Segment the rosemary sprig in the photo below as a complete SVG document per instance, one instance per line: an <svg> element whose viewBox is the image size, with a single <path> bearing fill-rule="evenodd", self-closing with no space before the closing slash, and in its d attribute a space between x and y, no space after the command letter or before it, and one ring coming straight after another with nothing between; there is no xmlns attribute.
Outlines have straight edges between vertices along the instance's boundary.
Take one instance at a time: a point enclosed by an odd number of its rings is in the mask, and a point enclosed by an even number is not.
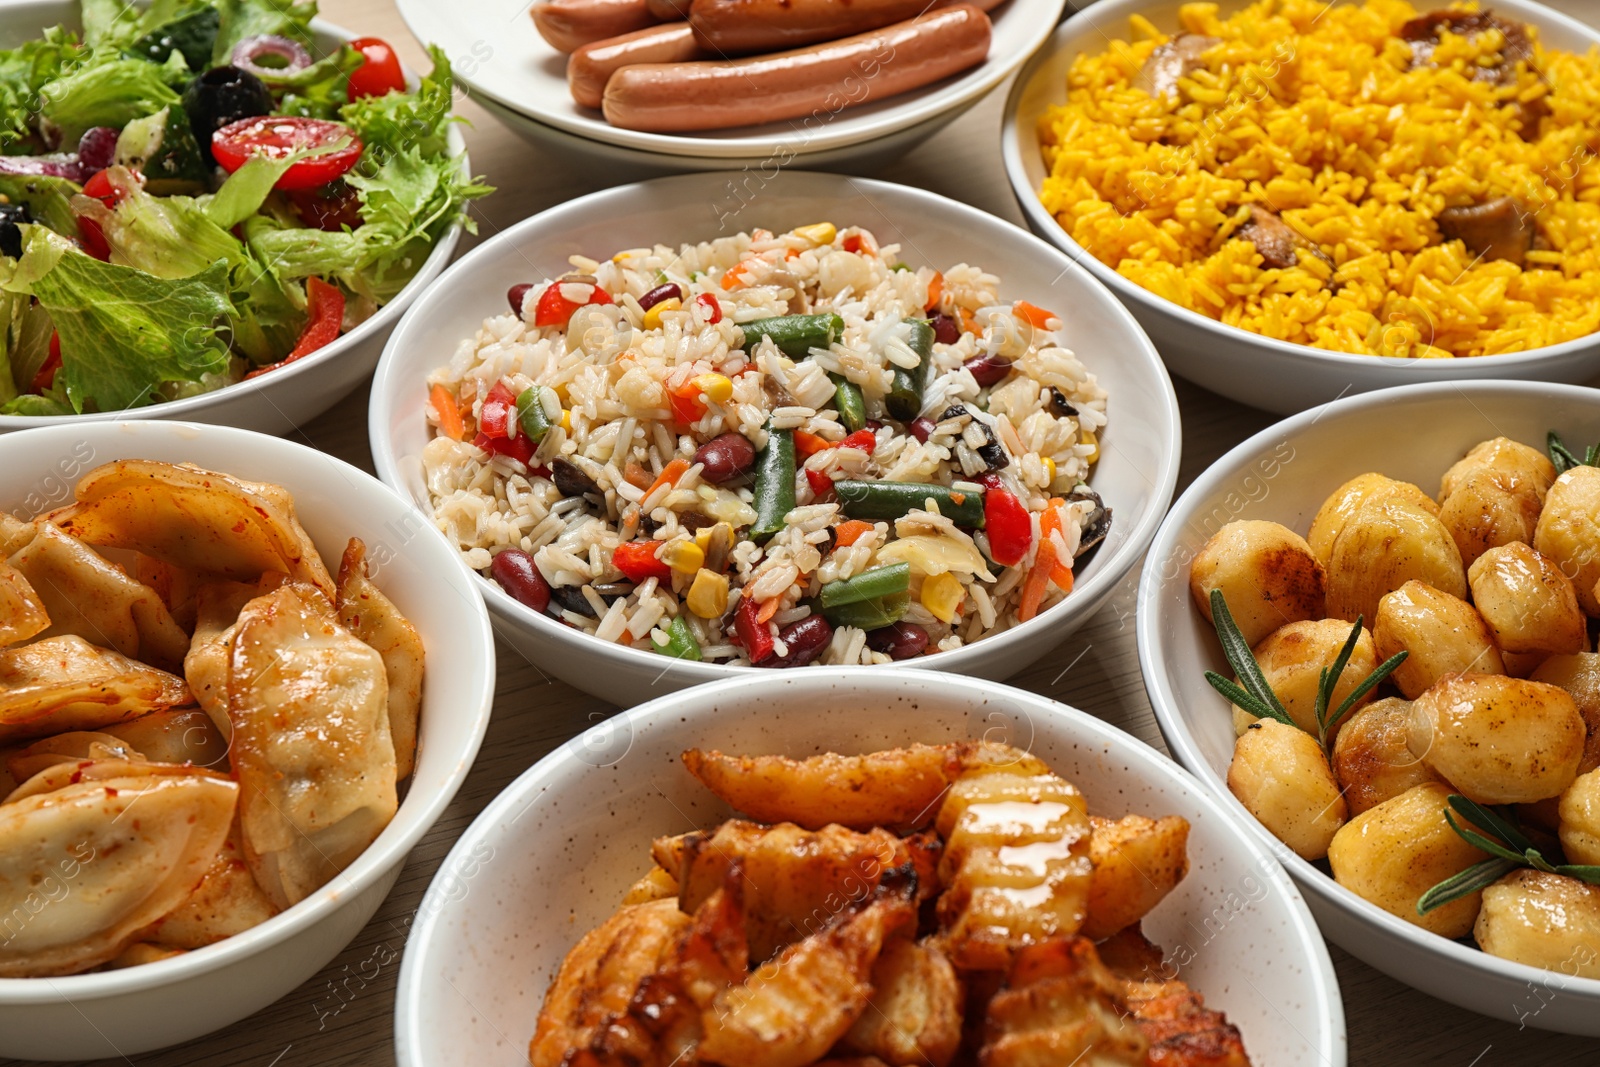
<svg viewBox="0 0 1600 1067"><path fill-rule="evenodd" d="M1578 466L1600 466L1600 443L1590 446L1584 457L1580 459L1565 443L1553 429L1547 435L1547 451L1558 475Z"/></svg>
<svg viewBox="0 0 1600 1067"><path fill-rule="evenodd" d="M1416 908L1420 915L1482 890L1513 870L1524 867L1575 878L1590 884L1600 885L1600 866L1549 863L1522 830L1514 816L1474 802L1456 793L1446 799L1452 811L1445 812L1446 823L1463 839L1492 856L1433 886L1419 898ZM1457 814L1466 824L1457 822Z"/></svg>
<svg viewBox="0 0 1600 1067"><path fill-rule="evenodd" d="M1247 712L1259 718L1268 717L1299 728L1272 689L1231 614L1221 590L1212 590L1210 598L1214 623L1226 657L1241 681L1236 683L1216 672L1205 671L1206 680L1221 694ZM1334 662L1321 670L1315 705L1319 744L1328 751L1335 728L1354 709L1361 699L1397 669L1407 656L1405 651L1398 652L1369 675L1330 713L1329 707L1335 690L1362 632L1364 619L1359 616Z"/></svg>

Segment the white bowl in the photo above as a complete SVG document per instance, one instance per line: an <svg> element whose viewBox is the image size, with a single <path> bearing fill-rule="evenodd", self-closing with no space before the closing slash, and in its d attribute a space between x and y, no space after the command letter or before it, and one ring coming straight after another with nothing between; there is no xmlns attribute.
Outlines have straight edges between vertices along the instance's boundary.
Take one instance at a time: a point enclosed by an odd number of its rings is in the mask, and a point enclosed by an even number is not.
<svg viewBox="0 0 1600 1067"><path fill-rule="evenodd" d="M1175 396L1158 357L1129 314L1098 283L1040 240L996 218L931 193L863 179L785 170L755 188L747 202L726 192L724 175L706 174L666 178L595 193L542 213L485 242L451 268L410 311L394 333L375 377L368 424L378 475L431 515L419 458L432 434L426 420L425 376L448 360L461 340L476 334L484 317L504 313L508 286L562 274L572 253L603 257L623 248L697 241L761 225L776 232L820 220L867 225L883 243L901 243L908 261L919 264L974 263L1002 276L1002 295L1062 311L1065 338L1109 392L1108 423L1092 485L1115 512L1111 535L1079 575L1076 589L1064 603L1018 627L924 662L935 669L1005 679L1040 658L1090 617L1140 557L1173 494L1181 439ZM542 669L623 707L687 685L736 675L751 668L681 661L599 640L519 604L491 580L480 582L500 635Z"/></svg>
<svg viewBox="0 0 1600 1067"><path fill-rule="evenodd" d="M1182 0L1100 0L1069 19L1018 74L1005 108L1001 151L1014 194L1031 228L1087 268L1124 302L1150 335L1173 372L1212 391L1250 405L1283 414L1295 413L1342 395L1416 383L1495 378L1515 378L1560 382L1586 382L1600 372L1600 333L1521 353L1472 358L1410 360L1325 351L1269 338L1220 323L1155 295L1103 264L1074 241L1041 203L1037 192L1047 173L1039 147L1039 121L1049 106L1064 101L1067 72L1079 54L1103 52L1111 40L1129 38L1129 16L1140 14L1165 31L1175 31ZM1600 44L1600 31L1529 0L1495 0L1495 12L1535 25L1544 46L1584 53ZM1225 14L1245 6L1245 0L1226 0L1221 7Z"/></svg>
<svg viewBox="0 0 1600 1067"><path fill-rule="evenodd" d="M193 462L243 477L282 485L292 492L297 514L325 559L336 563L351 535L365 540L377 582L421 632L427 656L417 764L395 818L369 848L335 880L280 915L235 937L176 958L123 970L58 978L0 979L0 1058L82 1060L133 1055L217 1031L263 1008L309 979L357 935L387 895L413 846L431 828L466 777L487 727L495 679L492 633L472 576L449 545L401 499L364 472L305 446L248 431L186 423L143 421L50 426L0 438L0 508L27 517L70 501L76 481L90 469L120 457Z"/></svg>
<svg viewBox="0 0 1600 1067"><path fill-rule="evenodd" d="M1004 80L1042 43L1061 16L1065 0L1010 0L990 13L994 32L988 60L980 65L924 88L819 117L692 134L664 134L627 130L610 125L597 110L579 107L571 97L566 76L567 58L542 40L528 14L528 5L508 5L491 0L462 0L446 5L433 0L397 0L398 10L417 39L439 43L451 58L459 81L473 96L534 121L605 145L634 150L622 158L638 164L680 170L707 164L775 170L798 160L807 167L809 154L846 149L834 159L873 155L880 140L925 123L930 133L953 118Z"/></svg>
<svg viewBox="0 0 1600 1067"><path fill-rule="evenodd" d="M1497 1018L1559 1032L1600 1036L1600 980L1579 979L1493 957L1473 947L1426 932L1370 904L1283 846L1247 812L1225 785L1235 739L1228 704L1202 679L1203 670L1227 669L1212 627L1197 613L1188 589L1189 562L1213 532L1234 519L1273 519L1303 534L1322 501L1347 479L1372 470L1415 483L1431 494L1448 465L1479 441L1501 435L1539 447L1552 428L1572 443L1600 438L1600 392L1588 388L1538 383L1484 381L1411 386L1349 398L1280 422L1233 449L1196 480L1174 506L1150 550L1139 590L1136 629L1146 687L1168 748L1236 818L1248 822L1261 842L1272 848L1305 892L1327 937L1380 971L1440 999Z"/></svg>
<svg viewBox="0 0 1600 1067"><path fill-rule="evenodd" d="M1145 933L1183 964L1181 975L1239 1027L1254 1063L1343 1066L1347 1056L1342 1004L1329 957L1300 896L1265 849L1173 763L1140 742L1085 713L1020 690L924 671L894 672L854 668L745 677L664 697L598 725L552 753L516 780L474 821L452 851L425 896L405 949L396 1001L396 1042L399 1067L508 1067L523 1063L544 991L576 938L606 918L646 864L651 837L706 827L729 812L682 769L677 755L692 746L743 754L859 753L920 742L984 738L1024 746L1081 789L1096 813L1180 814L1191 822L1189 875L1146 919Z"/></svg>
<svg viewBox="0 0 1600 1067"><path fill-rule="evenodd" d="M280 434L291 432L324 412L370 376L382 352L385 341L407 307L438 276L453 256L463 228L458 223L446 231L411 281L373 316L319 351L268 374L201 395L123 411L56 417L0 416L0 433L55 424L79 425L130 419L181 419ZM0 50L38 37L43 28L61 24L76 28L81 22L77 0L8 0L0 5ZM360 35L318 19L312 23L321 53ZM446 135L450 151L460 157L463 176L470 174L465 142L458 128L453 124ZM415 85L416 73L406 70L407 79Z"/></svg>

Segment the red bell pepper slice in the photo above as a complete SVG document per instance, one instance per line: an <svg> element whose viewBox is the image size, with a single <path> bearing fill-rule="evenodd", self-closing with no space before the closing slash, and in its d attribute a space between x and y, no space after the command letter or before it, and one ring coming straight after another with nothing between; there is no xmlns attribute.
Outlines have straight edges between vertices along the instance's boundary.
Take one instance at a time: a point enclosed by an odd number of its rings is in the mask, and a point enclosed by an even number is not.
<svg viewBox="0 0 1600 1067"><path fill-rule="evenodd" d="M638 583L652 577L662 580L670 579L672 571L669 565L656 557L656 552L662 543L653 540L622 543L614 550L612 558L613 565L633 582Z"/></svg>
<svg viewBox="0 0 1600 1067"><path fill-rule="evenodd" d="M997 474L989 473L978 479L986 488L984 499L985 525L992 559L998 564L1008 567L1017 565L1025 558L1032 544L1033 532L1031 515L1014 494L1004 488Z"/></svg>
<svg viewBox="0 0 1600 1067"><path fill-rule="evenodd" d="M342 327L346 303L344 293L338 286L329 284L316 277L307 279L308 321L294 349L281 361L256 369L245 375L246 379L253 378L296 361L319 350L338 338Z"/></svg>
<svg viewBox="0 0 1600 1067"><path fill-rule="evenodd" d="M744 648L751 664L758 663L773 655L774 641L766 623L759 619L760 606L753 598L743 597L735 614L735 631L739 644Z"/></svg>

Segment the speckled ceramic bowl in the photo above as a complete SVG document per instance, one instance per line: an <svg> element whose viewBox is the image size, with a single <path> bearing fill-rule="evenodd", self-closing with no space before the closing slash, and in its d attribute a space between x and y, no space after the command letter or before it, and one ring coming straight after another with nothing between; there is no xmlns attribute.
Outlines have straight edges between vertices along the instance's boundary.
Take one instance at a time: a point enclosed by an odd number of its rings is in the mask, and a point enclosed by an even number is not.
<svg viewBox="0 0 1600 1067"><path fill-rule="evenodd" d="M399 1067L509 1067L527 1063L527 1050L545 989L575 940L613 912L627 886L648 868L651 837L708 826L727 815L727 810L681 768L677 755L692 745L750 754L857 753L908 744L983 737L1027 747L1080 788L1097 814L1179 814L1191 821L1190 874L1149 916L1144 927L1189 982L1239 1026L1254 1063L1345 1065L1346 1037L1338 985L1326 950L1303 901L1271 855L1185 772L1147 746L1084 713L1036 695L985 681L918 670L889 672L858 668L770 673L704 685L650 702L599 724L549 755L513 783L475 820L449 855L422 903L407 946L396 1000L396 1042Z"/></svg>

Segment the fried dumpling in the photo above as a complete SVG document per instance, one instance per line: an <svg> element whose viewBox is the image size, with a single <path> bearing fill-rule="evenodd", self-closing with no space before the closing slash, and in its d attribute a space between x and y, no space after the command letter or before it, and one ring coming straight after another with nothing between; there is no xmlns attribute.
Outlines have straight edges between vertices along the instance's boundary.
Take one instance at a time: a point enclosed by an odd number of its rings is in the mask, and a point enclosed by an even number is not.
<svg viewBox="0 0 1600 1067"><path fill-rule="evenodd" d="M51 736L6 753L0 759L14 783L24 782L45 769L60 763L108 760L143 760L143 755L126 742L110 734L93 731L73 731ZM8 794L0 793L0 801Z"/></svg>
<svg viewBox="0 0 1600 1067"><path fill-rule="evenodd" d="M221 581L204 584L197 590L195 599L196 617L190 648L184 659L184 674L197 701L211 718L225 740L231 735L231 724L228 719L226 684L237 620L244 606L257 596L276 588L284 576L273 572L256 583Z"/></svg>
<svg viewBox="0 0 1600 1067"><path fill-rule="evenodd" d="M122 460L103 465L84 476L76 485L76 502L51 513L47 519L91 545L131 549L181 568L240 581L253 581L266 571L280 571L316 586L331 598L335 586L308 534L297 520L290 495L281 487L252 482L191 466L143 460Z"/></svg>
<svg viewBox="0 0 1600 1067"><path fill-rule="evenodd" d="M184 680L111 651L99 648L73 635L40 639L26 646L0 651L0 743L76 730L94 730L152 712L193 702Z"/></svg>
<svg viewBox="0 0 1600 1067"><path fill-rule="evenodd" d="M75 974L115 959L145 928L180 904L200 880L227 835L240 788L232 781L192 770L182 775L123 777L85 780L0 806L0 912L6 937L0 941L0 978ZM121 817L137 807L135 818Z"/></svg>
<svg viewBox="0 0 1600 1067"><path fill-rule="evenodd" d="M27 578L0 557L0 647L29 639L43 632L50 624L50 618L44 603Z"/></svg>
<svg viewBox="0 0 1600 1067"><path fill-rule="evenodd" d="M225 772L229 770L227 741L207 714L201 708L186 707L153 713L105 728L103 735L119 740L151 761L175 764L186 764Z"/></svg>
<svg viewBox="0 0 1600 1067"><path fill-rule="evenodd" d="M337 623L328 604L314 589L291 583L246 605L237 623L227 682L233 766L242 788L241 821L246 858L259 884L276 906L287 907L311 894L354 860L386 827L397 808L395 757L388 726L386 674L381 656Z"/></svg>
<svg viewBox="0 0 1600 1067"><path fill-rule="evenodd" d="M279 910L267 897L256 882L245 859L236 820L234 830L223 843L200 883L181 904L170 912L145 936L163 946L185 949L200 948L243 932L273 917Z"/></svg>
<svg viewBox="0 0 1600 1067"><path fill-rule="evenodd" d="M388 718L399 780L408 777L413 769L424 672L424 645L416 629L369 578L363 541L352 537L343 556L339 570L337 607L340 623L380 654L385 666L388 689Z"/></svg>
<svg viewBox="0 0 1600 1067"><path fill-rule="evenodd" d="M180 627L188 631L193 630L196 609L195 600L198 589L206 580L194 572L140 553L135 553L132 573L134 578L156 592Z"/></svg>
<svg viewBox="0 0 1600 1067"><path fill-rule="evenodd" d="M181 663L190 641L154 590L136 581L85 544L47 523L38 523L31 541L11 555L9 563L36 589L52 621L44 636L77 635L92 643L158 667L174 669Z"/></svg>
<svg viewBox="0 0 1600 1067"><path fill-rule="evenodd" d="M27 543L34 534L34 525L7 512L0 511L0 557L8 557Z"/></svg>

